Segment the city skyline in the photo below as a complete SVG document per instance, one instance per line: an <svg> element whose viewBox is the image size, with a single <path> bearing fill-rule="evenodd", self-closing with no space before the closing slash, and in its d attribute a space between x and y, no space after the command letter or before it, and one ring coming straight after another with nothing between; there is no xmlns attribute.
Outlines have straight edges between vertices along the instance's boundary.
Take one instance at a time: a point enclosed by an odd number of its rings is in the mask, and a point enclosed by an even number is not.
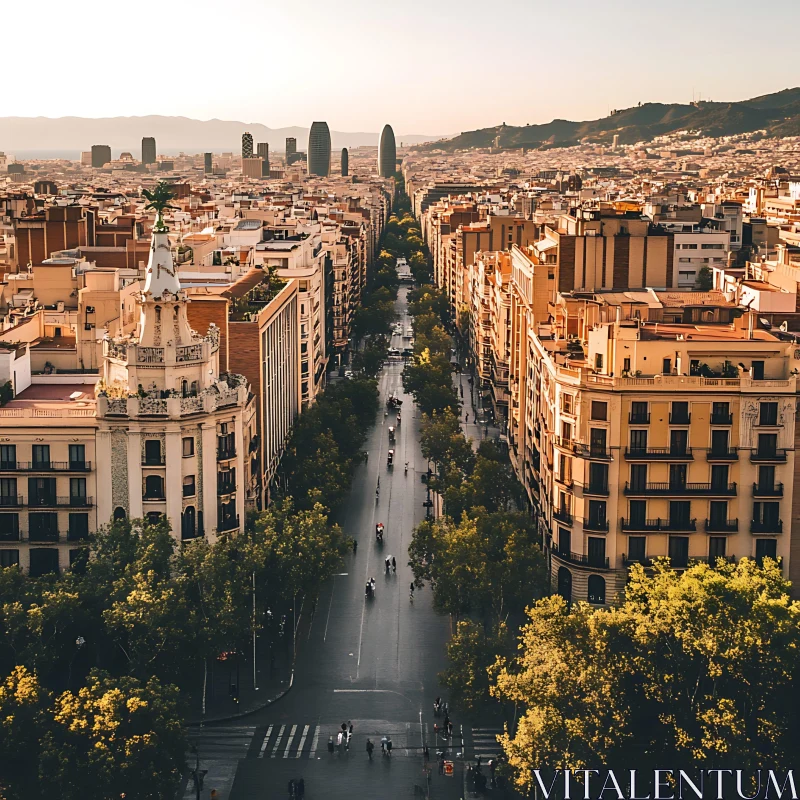
<svg viewBox="0 0 800 800"><path fill-rule="evenodd" d="M442 135L504 123L519 125L541 123L556 118L582 120L605 116L611 109L634 106L639 102L689 102L694 98L735 101L780 90L800 83L780 59L760 63L758 71L728 57L753 41L735 11L746 8L741 1L728 5L726 15L719 15L711 4L673 3L669 13L679 18L685 13L694 24L676 27L663 25L659 9L617 0L614 13L581 0L561 9L507 0L493 6L494 14L473 25L479 6L470 0L455 18L444 8L427 7L415 0L403 6L408 25L389 25L396 13L355 0L346 19L349 33L358 38L364 60L383 59L386 52L404 52L408 57L382 69L362 71L354 84L349 60L326 56L325 38L344 24L336 8L312 2L316 25L308 31L304 57L295 59L292 70L271 79L268 104L255 81L229 83L228 75L211 73L202 83L181 85L181 92L152 92L150 81L142 81L116 97L100 92L64 93L47 77L52 66L45 60L29 62L30 79L39 81L40 91L28 93L27 82L11 83L4 98L4 113L13 117L81 115L92 118L121 115L175 114L200 119L242 119L280 128L311 118L326 119L332 130L378 130L390 118L399 137L404 133ZM218 10L203 0L188 17L182 4L158 9L159 27L165 31L179 28L189 40L200 40L204 25ZM44 49L57 48L65 32L76 26L68 10L53 2L44 2L46 13L36 15L37 37ZM127 34L139 40L142 65L159 59L160 36L150 35L156 5L146 0L135 18L124 20ZM233 13L246 12L253 30L292 31L293 19L284 7L260 8L234 2ZM558 29L571 31L568 69L531 53L530 36L544 37ZM82 19L82 33L90 36L123 19L92 1ZM772 12L784 22L772 35L771 46L780 48L800 16L795 3L774 2ZM431 69L457 72L447 104L442 104L435 82L422 80ZM9 29L30 26L33 12L19 5L5 11ZM237 54L237 73L260 72L258 48ZM272 35L275 61L293 57L294 38ZM8 42L9 56L23 58L25 45L20 41ZM503 42L502 58L493 66L495 42ZM669 60L669 69L656 68L654 61ZM693 59L680 58L680 52L694 52ZM628 64L646 65L644 69L628 70ZM406 40L413 27L410 48ZM703 30L715 33L701 38ZM169 74L169 62L161 70Z"/></svg>

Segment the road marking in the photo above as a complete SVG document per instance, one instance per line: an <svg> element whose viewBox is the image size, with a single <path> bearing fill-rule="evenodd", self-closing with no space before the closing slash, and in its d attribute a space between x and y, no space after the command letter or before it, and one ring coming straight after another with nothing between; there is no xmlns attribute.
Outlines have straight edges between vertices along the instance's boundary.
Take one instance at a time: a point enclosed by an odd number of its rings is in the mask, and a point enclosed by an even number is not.
<svg viewBox="0 0 800 800"><path fill-rule="evenodd" d="M297 729L297 725L293 725L290 732L284 752L283 758L288 758L288 754L292 743L293 738Z"/></svg>
<svg viewBox="0 0 800 800"><path fill-rule="evenodd" d="M316 752L319 738L320 734L320 730L319 719L316 727L313 739L309 756L311 758L313 758Z"/></svg>
<svg viewBox="0 0 800 800"><path fill-rule="evenodd" d="M276 758L278 749L286 726L284 725L280 728L276 742L273 749L271 753L271 758Z"/></svg>
<svg viewBox="0 0 800 800"><path fill-rule="evenodd" d="M261 747L260 752L258 757L263 758L266 749L274 726L270 725L268 728Z"/></svg>
<svg viewBox="0 0 800 800"><path fill-rule="evenodd" d="M298 747L296 755L296 758L300 758L302 753L310 726L309 725L305 725Z"/></svg>

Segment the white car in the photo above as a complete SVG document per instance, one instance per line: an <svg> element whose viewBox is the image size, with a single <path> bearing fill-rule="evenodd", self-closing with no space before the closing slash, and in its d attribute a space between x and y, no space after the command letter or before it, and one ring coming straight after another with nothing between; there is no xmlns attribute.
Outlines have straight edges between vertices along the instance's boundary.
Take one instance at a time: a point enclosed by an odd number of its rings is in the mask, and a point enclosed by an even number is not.
<svg viewBox="0 0 800 800"><path fill-rule="evenodd" d="M391 355L400 355L400 351L398 348L390 347L388 350L388 354Z"/></svg>

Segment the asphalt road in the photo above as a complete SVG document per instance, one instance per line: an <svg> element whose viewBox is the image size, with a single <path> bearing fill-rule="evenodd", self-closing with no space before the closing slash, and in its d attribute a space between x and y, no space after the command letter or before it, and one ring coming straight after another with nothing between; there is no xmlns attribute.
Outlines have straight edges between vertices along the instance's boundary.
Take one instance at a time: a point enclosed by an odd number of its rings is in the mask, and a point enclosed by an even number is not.
<svg viewBox="0 0 800 800"><path fill-rule="evenodd" d="M451 620L432 611L430 588L415 591L413 602L408 597L412 579L407 550L414 526L425 517L426 488L420 477L428 470L419 445L419 414L401 386L402 362L385 365L379 380L381 407L365 445L369 461L356 470L351 491L339 519L347 534L358 539L357 555L348 554L343 571L322 587L315 610L304 608L298 629L298 653L293 689L274 705L234 723L206 727L199 733L200 766L209 770L201 797L208 798L213 788L219 800L268 800L287 797L287 781L304 777L307 800L347 798L460 798L464 790L459 767L453 778L438 775L432 704L440 693L436 674L446 666L445 650ZM352 721L354 732L349 748L329 754L327 744L343 722ZM384 416L385 399L390 393L403 398L401 426L396 425L396 413ZM396 306L404 329L410 326L403 287ZM430 746L431 778L427 787L422 747ZM383 561L388 554L397 558L397 572L385 575ZM390 735L393 745L391 757L381 756L380 739ZM375 598L365 599L365 583L370 576L376 578ZM376 522L385 524L384 544L375 541ZM365 751L367 736L376 744L372 762ZM394 335L392 345L401 349L409 340ZM387 451L395 449L395 466L387 468ZM396 443L389 442L388 426L396 426ZM376 503L375 490L380 477L380 494ZM190 783L185 797L195 797ZM454 716L456 734L463 731ZM461 740L455 739L455 750L461 750ZM470 728L462 733L472 742Z"/></svg>

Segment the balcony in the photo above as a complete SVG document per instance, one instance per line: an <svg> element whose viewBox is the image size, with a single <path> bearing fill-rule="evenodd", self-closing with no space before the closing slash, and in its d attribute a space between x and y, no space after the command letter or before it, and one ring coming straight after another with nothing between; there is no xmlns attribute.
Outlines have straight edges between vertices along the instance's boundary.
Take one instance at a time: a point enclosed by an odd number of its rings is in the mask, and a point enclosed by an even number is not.
<svg viewBox="0 0 800 800"><path fill-rule="evenodd" d="M218 448L217 453L217 461L223 461L232 459L236 458L236 448L235 447L231 448Z"/></svg>
<svg viewBox="0 0 800 800"><path fill-rule="evenodd" d="M165 493L162 491L158 492L151 492L143 494L142 498L144 502L161 502L166 500Z"/></svg>
<svg viewBox="0 0 800 800"><path fill-rule="evenodd" d="M629 424L639 425L650 424L650 413L629 413Z"/></svg>
<svg viewBox="0 0 800 800"><path fill-rule="evenodd" d="M28 538L28 542L45 543L54 543L59 541L59 532L56 530L42 530L36 531L30 530Z"/></svg>
<svg viewBox="0 0 800 800"><path fill-rule="evenodd" d="M607 519L597 519L583 518L583 529L589 531L608 532L609 528L609 523Z"/></svg>
<svg viewBox="0 0 800 800"><path fill-rule="evenodd" d="M607 448L594 444L574 443L574 452L579 456L584 458L604 460L611 460L612 458L611 452Z"/></svg>
<svg viewBox="0 0 800 800"><path fill-rule="evenodd" d="M733 413L716 413L712 412L710 419L710 424L715 425L725 425L727 426L732 425L733 419Z"/></svg>
<svg viewBox="0 0 800 800"><path fill-rule="evenodd" d="M630 532L692 532L696 531L696 519L683 520L679 519L673 520L657 518L655 519L629 519L621 518L621 531Z"/></svg>
<svg viewBox="0 0 800 800"><path fill-rule="evenodd" d="M719 496L735 496L737 491L737 483L686 483L682 484L666 482L660 482L631 485L626 481L624 491L625 495L640 496L652 495L657 496L675 496L696 495Z"/></svg>
<svg viewBox="0 0 800 800"><path fill-rule="evenodd" d="M23 497L20 495L4 495L0 497L0 507L21 507L23 504Z"/></svg>
<svg viewBox="0 0 800 800"><path fill-rule="evenodd" d="M750 461L753 463L762 463L766 462L781 463L786 463L787 459L787 451L784 449L777 449L773 450L755 450L750 452Z"/></svg>
<svg viewBox="0 0 800 800"><path fill-rule="evenodd" d="M233 480L218 480L217 491L219 495L229 495L235 493L237 490L236 482Z"/></svg>
<svg viewBox="0 0 800 800"><path fill-rule="evenodd" d="M692 448L632 448L626 447L624 452L626 460L634 460L638 461L647 460L657 460L688 461L694 459Z"/></svg>
<svg viewBox="0 0 800 800"><path fill-rule="evenodd" d="M783 483L778 483L774 485L762 485L758 483L753 483L753 497L783 497Z"/></svg>
<svg viewBox="0 0 800 800"><path fill-rule="evenodd" d="M607 482L591 482L583 486L584 495L609 496L609 487Z"/></svg>
<svg viewBox="0 0 800 800"><path fill-rule="evenodd" d="M142 460L141 465L144 467L165 467L165 456L160 456L158 457L147 457Z"/></svg>
<svg viewBox="0 0 800 800"><path fill-rule="evenodd" d="M735 556L731 555L711 555L707 556L690 556L690 561L695 561L701 563L706 563L713 567L717 566L718 559L721 559L728 563L735 563Z"/></svg>
<svg viewBox="0 0 800 800"><path fill-rule="evenodd" d="M565 524L569 525L573 525L573 518L570 512L566 510L559 508L553 508L553 518Z"/></svg>
<svg viewBox="0 0 800 800"><path fill-rule="evenodd" d="M594 557L582 554L563 552L559 550L553 550L553 555L562 560L574 564L597 569L609 569L609 560L607 557L603 558Z"/></svg>
<svg viewBox="0 0 800 800"><path fill-rule="evenodd" d="M235 530L239 528L239 515L223 518L219 518L217 529L219 532L223 532Z"/></svg>
<svg viewBox="0 0 800 800"><path fill-rule="evenodd" d="M653 558L640 558L628 556L628 555L623 553L622 556L623 565L627 567L635 564L639 564L646 568L653 566Z"/></svg>
<svg viewBox="0 0 800 800"><path fill-rule="evenodd" d="M708 462L719 461L734 461L738 460L738 448L709 448L706 452L706 459Z"/></svg>
<svg viewBox="0 0 800 800"><path fill-rule="evenodd" d="M674 425L689 425L691 421L691 413L686 413L683 412L679 413L669 413L669 424Z"/></svg>
<svg viewBox="0 0 800 800"><path fill-rule="evenodd" d="M0 542L16 542L24 540L24 532L20 531L18 527L15 527L10 530L0 531Z"/></svg>
<svg viewBox="0 0 800 800"><path fill-rule="evenodd" d="M93 506L93 497L77 495L65 496L43 495L33 495L28 498L27 506L33 508L38 508L42 507L51 508L58 507L87 508Z"/></svg>
<svg viewBox="0 0 800 800"><path fill-rule="evenodd" d="M764 521L760 521L752 520L750 530L754 534L778 534L782 533L782 520Z"/></svg>
<svg viewBox="0 0 800 800"><path fill-rule="evenodd" d="M705 531L709 533L733 533L738 532L739 527L739 523L738 519L722 520L713 520L705 519Z"/></svg>
<svg viewBox="0 0 800 800"><path fill-rule="evenodd" d="M35 462L18 462L0 461L0 471L5 472L13 471L36 472L50 472L54 471L75 472L87 472L91 471L91 462L82 461L66 462L45 461Z"/></svg>

